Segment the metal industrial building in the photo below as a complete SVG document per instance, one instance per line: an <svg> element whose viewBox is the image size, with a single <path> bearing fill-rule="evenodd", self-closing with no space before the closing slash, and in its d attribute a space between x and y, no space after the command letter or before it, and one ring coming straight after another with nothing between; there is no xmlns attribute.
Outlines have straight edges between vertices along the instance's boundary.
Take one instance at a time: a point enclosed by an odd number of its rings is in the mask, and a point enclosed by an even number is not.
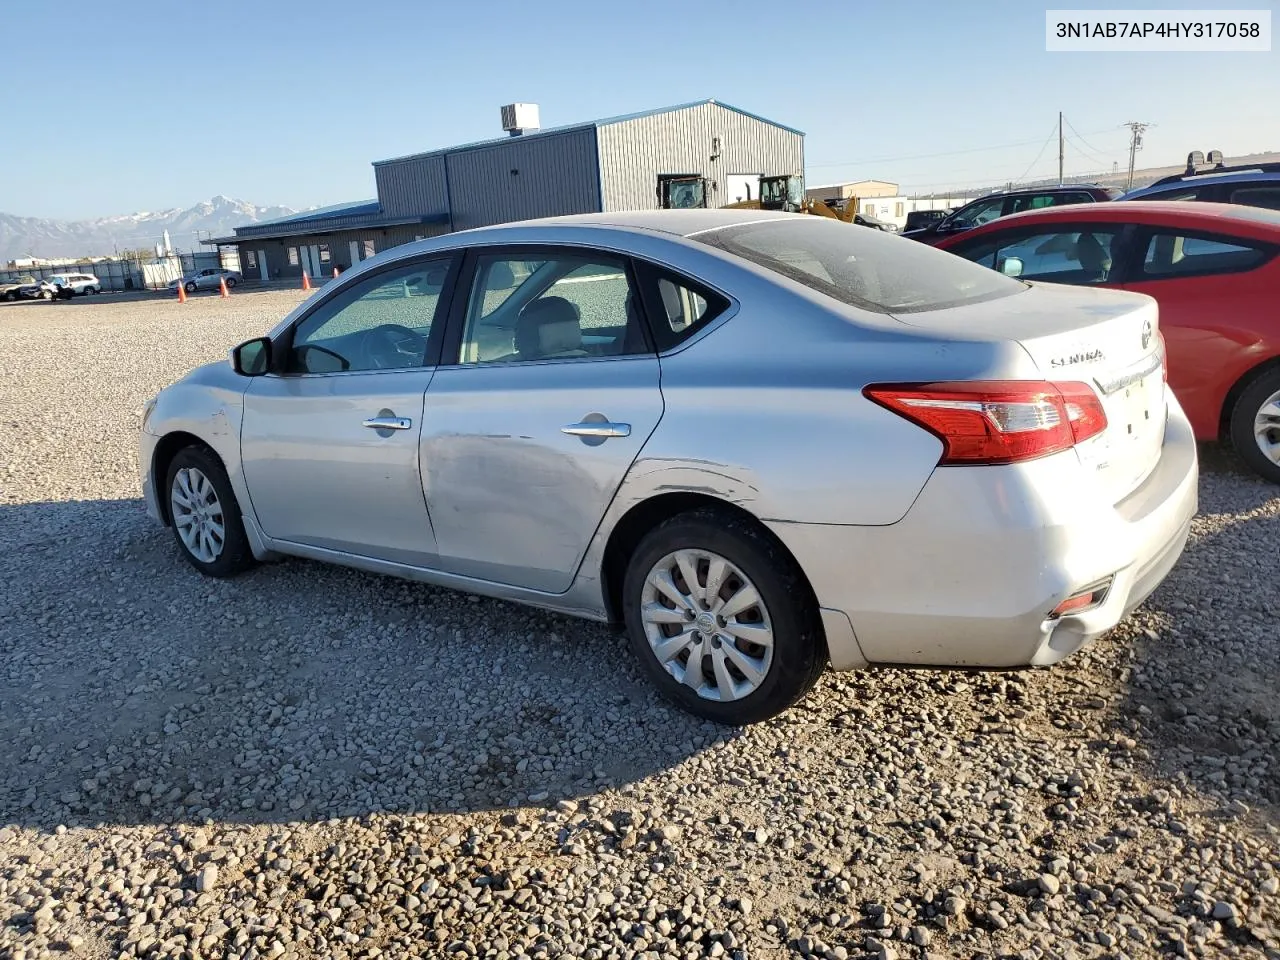
<svg viewBox="0 0 1280 960"><path fill-rule="evenodd" d="M208 242L238 247L241 271L251 279L300 278L304 270L319 279L389 247L446 232L545 216L657 208L660 182L670 178L705 177L708 207L734 202L759 176L800 175L804 170L803 133L712 99L644 112L538 131L536 105L520 104L502 108L506 137L374 162L377 199L346 204L237 228L234 235Z"/></svg>

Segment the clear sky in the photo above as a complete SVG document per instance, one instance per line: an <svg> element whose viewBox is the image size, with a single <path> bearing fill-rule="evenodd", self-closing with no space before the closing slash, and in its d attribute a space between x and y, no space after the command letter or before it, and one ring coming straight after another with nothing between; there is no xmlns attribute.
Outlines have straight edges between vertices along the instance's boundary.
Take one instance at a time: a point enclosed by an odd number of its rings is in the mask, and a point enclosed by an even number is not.
<svg viewBox="0 0 1280 960"><path fill-rule="evenodd" d="M1096 172L1127 164L1127 120L1152 121L1138 166L1181 162L1191 148L1241 153L1280 149L1280 53L1118 54L1046 53L1044 10L1074 4L997 0L860 0L697 2L690 0L475 0L469 3L399 0L220 0L216 3L4 3L0 85L8 101L0 137L0 212L71 219L187 205L220 193L259 204L303 207L374 197L371 161L501 134L498 107L513 100L539 103L544 127L712 97L805 131L809 184L868 178L893 180L914 191L1057 174L1056 142L1046 145L1061 109L1068 119L1067 173ZM1130 2L1113 5L1134 8L1271 9L1279 30L1274 0Z"/></svg>

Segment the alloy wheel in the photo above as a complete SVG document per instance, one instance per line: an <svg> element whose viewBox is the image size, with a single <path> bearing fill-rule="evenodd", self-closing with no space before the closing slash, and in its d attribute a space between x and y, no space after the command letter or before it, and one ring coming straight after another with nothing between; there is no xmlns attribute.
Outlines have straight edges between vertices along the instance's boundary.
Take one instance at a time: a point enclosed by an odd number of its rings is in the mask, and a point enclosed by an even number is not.
<svg viewBox="0 0 1280 960"><path fill-rule="evenodd" d="M222 552L227 538L223 511L213 484L202 471L194 467L184 467L175 474L171 494L171 513L175 527L184 545L193 556L202 563L213 563Z"/></svg>

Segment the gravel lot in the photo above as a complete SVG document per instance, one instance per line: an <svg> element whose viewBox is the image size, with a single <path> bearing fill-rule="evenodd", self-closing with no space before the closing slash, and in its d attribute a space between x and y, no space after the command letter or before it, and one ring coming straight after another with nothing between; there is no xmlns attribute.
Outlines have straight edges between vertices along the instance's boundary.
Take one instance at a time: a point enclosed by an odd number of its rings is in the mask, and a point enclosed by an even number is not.
<svg viewBox="0 0 1280 960"><path fill-rule="evenodd" d="M992 674L890 671L826 677L810 699L782 719L741 732L712 727L662 705L633 666L620 638L596 626L449 592L294 560L262 567L231 583L201 579L180 559L170 534L144 518L133 454L141 404L159 387L273 323L303 294L271 291L176 301L117 297L0 309L0 957L471 957L1219 957L1280 957L1280 641L1277 636L1280 495L1209 447L1193 544L1172 577L1141 611L1086 653L1051 671Z"/></svg>

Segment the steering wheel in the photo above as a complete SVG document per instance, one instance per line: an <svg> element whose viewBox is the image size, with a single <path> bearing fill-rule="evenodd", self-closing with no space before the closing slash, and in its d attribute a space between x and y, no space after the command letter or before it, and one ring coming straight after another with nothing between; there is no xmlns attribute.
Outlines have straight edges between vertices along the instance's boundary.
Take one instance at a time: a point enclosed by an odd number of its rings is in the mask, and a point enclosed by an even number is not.
<svg viewBox="0 0 1280 960"><path fill-rule="evenodd" d="M375 368L390 369L421 365L425 357L426 338L416 331L399 324L384 324L366 331L362 343L362 349Z"/></svg>

